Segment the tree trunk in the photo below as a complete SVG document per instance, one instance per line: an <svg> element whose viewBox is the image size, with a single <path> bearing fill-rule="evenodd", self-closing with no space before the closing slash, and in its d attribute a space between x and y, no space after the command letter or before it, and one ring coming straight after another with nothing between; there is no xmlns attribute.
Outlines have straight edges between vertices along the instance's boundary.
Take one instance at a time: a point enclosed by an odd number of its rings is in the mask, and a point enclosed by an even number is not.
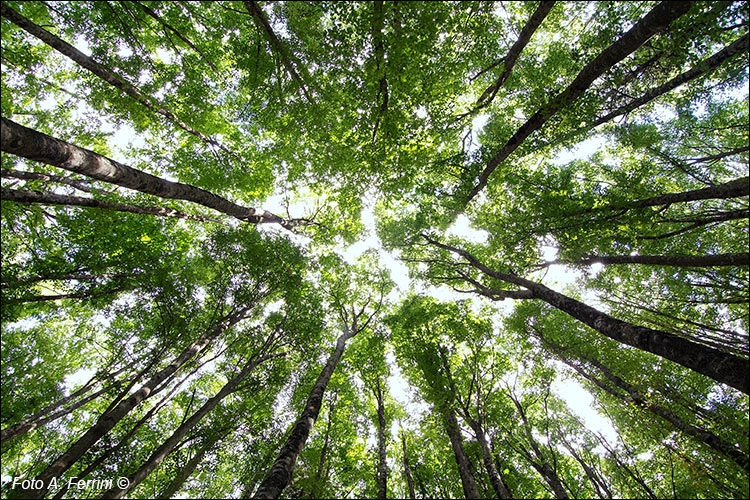
<svg viewBox="0 0 750 500"><path fill-rule="evenodd" d="M479 499L480 495L472 471L472 467L464 450L462 437L455 413L449 401L443 401L441 411L446 431L449 437L461 480L464 493L466 499Z"/></svg>
<svg viewBox="0 0 750 500"><path fill-rule="evenodd" d="M71 186L78 190L92 194L95 191L87 184L92 181L79 180L66 177L49 174L44 174L36 172L19 171L7 168L0 170L2 177L11 178L15 178L25 180L38 180L59 183Z"/></svg>
<svg viewBox="0 0 750 500"><path fill-rule="evenodd" d="M226 383L218 393L206 401L203 406L179 426L165 442L157 448L140 468L130 476L126 488L114 487L104 493L100 498L107 499L117 499L122 498L148 476L161 462L204 417L222 400L227 396L235 392L246 378L258 365L271 358L279 356L267 354L260 356L255 356L248 361L240 373Z"/></svg>
<svg viewBox="0 0 750 500"><path fill-rule="evenodd" d="M475 109L486 107L491 103L498 91L502 86L510 75L520 54L538 28L551 10L555 3L554 1L541 1L532 15L522 29L517 40L511 47L505 57L497 61L474 77L475 79L485 72L501 64L503 65L503 70L494 83L486 89L476 102Z"/></svg>
<svg viewBox="0 0 750 500"><path fill-rule="evenodd" d="M79 65L125 93L152 111L164 117L184 130L206 142L219 147L228 153L233 154L222 145L182 121L172 113L164 108L150 96L146 96L139 90L123 78L100 65L90 57L84 54L71 45L40 27L9 7L3 2L0 7L0 14L4 17L53 48Z"/></svg>
<svg viewBox="0 0 750 500"><path fill-rule="evenodd" d="M609 121L618 116L626 114L635 109L672 90L696 78L710 73L725 61L731 58L735 55L748 49L750 39L748 34L745 35L711 56L701 61L689 70L673 78L667 82L646 92L642 96L596 120L596 121L584 129L580 129L574 132L576 135L582 131L589 130Z"/></svg>
<svg viewBox="0 0 750 500"><path fill-rule="evenodd" d="M120 163L86 149L82 148L20 125L2 117L1 142L2 151L40 162L99 180L163 198L183 200L199 204L250 223L277 223L287 228L294 224L294 220L286 220L272 213L241 206L205 190L189 185L166 180Z"/></svg>
<svg viewBox="0 0 750 500"><path fill-rule="evenodd" d="M383 499L387 498L387 477L388 471L387 467L386 444L386 424L385 413L382 389L380 382L380 376L376 380L376 389L378 424L378 457L379 457L377 478L378 488L378 498Z"/></svg>
<svg viewBox="0 0 750 500"><path fill-rule="evenodd" d="M318 482L322 477L330 439L330 433L332 425L334 411L337 393L335 391L329 402L328 419L324 442L321 452L318 467L315 478Z"/></svg>
<svg viewBox="0 0 750 500"><path fill-rule="evenodd" d="M498 499L513 499L512 495L503 481L495 465L488 442L481 426L475 419L468 419L467 421L476 435L481 450L483 463L491 484Z"/></svg>
<svg viewBox="0 0 750 500"><path fill-rule="evenodd" d="M34 191L9 189L1 188L2 199L6 201L12 201L24 204L32 204L74 206L94 208L146 215L169 217L207 222L221 222L215 219L189 214L172 209L154 206L139 206L96 199Z"/></svg>
<svg viewBox="0 0 750 500"><path fill-rule="evenodd" d="M297 458L307 440L319 413L326 388L335 369L343 354L347 340L358 332L347 329L337 340L335 349L328 359L326 364L313 387L300 416L294 425L276 460L269 469L253 498L262 499L276 499L286 487L290 483Z"/></svg>
<svg viewBox="0 0 750 500"><path fill-rule="evenodd" d="M50 481L54 478L59 478L66 471L119 422L128 415L131 410L155 393L154 390L171 376L183 365L208 345L215 338L242 319L247 309L244 308L226 318L188 346L180 355L175 358L165 367L155 374L136 391L111 410L102 415L97 422L72 445L68 448L66 452L54 461L36 478L38 483L42 484L42 488L25 490L18 490L14 493L21 497L36 498L43 498L47 492Z"/></svg>
<svg viewBox="0 0 750 500"><path fill-rule="evenodd" d="M274 32L263 11L255 1L244 0L243 4L251 15L258 29L261 31L271 47L278 54L290 76L299 83L300 88L304 95L311 104L315 103L309 92L304 80L299 75L289 53Z"/></svg>
<svg viewBox="0 0 750 500"><path fill-rule="evenodd" d="M636 264L660 266L689 267L715 267L746 266L750 264L750 253L731 253L729 254L703 255L640 255L608 256L586 255L579 261L558 260L544 263L543 268L555 264L580 265L590 265L598 263L605 264Z"/></svg>
<svg viewBox="0 0 750 500"><path fill-rule="evenodd" d="M403 466L404 474L406 478L409 493L409 497L411 500L415 500L416 498L414 486L414 482L411 473L410 465L409 463L407 449L405 435L402 430L401 440L402 442Z"/></svg>
<svg viewBox="0 0 750 500"><path fill-rule="evenodd" d="M524 408L511 392L508 395L516 407L521 417L523 431L531 448L531 452L523 446L519 446L522 455L529 463L540 474L550 487L555 497L559 499L568 499L569 497L556 470L548 461L541 450L533 435L531 426L527 418Z"/></svg>
<svg viewBox="0 0 750 500"><path fill-rule="evenodd" d="M179 469L175 477L163 492L155 497L159 499L171 499L179 490L187 479L191 476L198 464L200 464L205 456L213 447L218 441L225 436L221 433L216 433L203 444L198 452L183 466Z"/></svg>
<svg viewBox="0 0 750 500"><path fill-rule="evenodd" d="M568 314L613 340L668 359L709 377L716 381L733 387L745 393L750 393L750 364L747 359L696 343L670 333L639 326L616 319L581 302L554 291L543 285L517 276L492 270L466 251L440 243L423 234L424 238L434 245L462 256L478 269L488 276L526 288L537 298Z"/></svg>
<svg viewBox="0 0 750 500"><path fill-rule="evenodd" d="M750 177L745 176L729 182L696 190L692 190L678 193L671 193L657 196L621 205L611 206L615 209L632 208L640 208L709 199L726 199L750 195Z"/></svg>
<svg viewBox="0 0 750 500"><path fill-rule="evenodd" d="M556 353L560 359L586 378L624 402L646 410L668 422L681 432L694 438L730 459L746 471L750 472L750 457L739 449L710 431L688 423L667 408L647 398L634 386L618 376L602 363L591 357L575 353L577 357L595 367L611 382L618 388L624 390L627 396L608 386L596 377L586 372L582 367L578 366L563 353L567 349L555 344L543 337L539 331L533 329L532 333L540 339Z"/></svg>
<svg viewBox="0 0 750 500"><path fill-rule="evenodd" d="M673 21L688 11L692 3L680 1L663 1L655 7L618 40L603 51L583 68L574 80L565 90L554 97L523 124L490 161L478 178L477 183L465 200L466 205L485 187L492 171L513 153L528 136L543 126L546 121L564 107L570 105L582 95L596 79L636 50L655 34L664 29Z"/></svg>

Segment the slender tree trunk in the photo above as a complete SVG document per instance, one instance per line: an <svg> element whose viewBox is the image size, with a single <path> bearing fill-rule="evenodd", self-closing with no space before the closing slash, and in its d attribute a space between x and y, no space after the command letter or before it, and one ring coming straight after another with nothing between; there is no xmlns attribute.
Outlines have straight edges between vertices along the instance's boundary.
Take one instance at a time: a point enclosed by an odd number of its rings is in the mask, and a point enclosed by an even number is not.
<svg viewBox="0 0 750 500"><path fill-rule="evenodd" d="M294 220L286 220L269 212L241 206L205 190L190 185L168 181L120 163L86 149L82 148L20 125L3 117L0 132L2 151L40 162L99 180L163 198L183 200L199 204L250 223L277 223L288 228L294 224Z"/></svg>
<svg viewBox="0 0 750 500"><path fill-rule="evenodd" d="M482 455L482 460L494 491L497 497L501 499L513 499L512 495L502 480L493 460L490 448L483 430L480 424L474 419L467 419L467 423L471 426L477 438L477 442L479 443Z"/></svg>
<svg viewBox="0 0 750 500"><path fill-rule="evenodd" d="M543 285L517 276L492 270L480 262L468 252L436 241L423 234L424 238L434 245L462 256L478 269L488 276L523 287L531 291L534 297L544 301L575 318L611 339L657 355L675 362L724 384L731 386L745 393L750 393L750 363L747 359L696 343L670 333L639 326L618 320L583 303L554 291Z"/></svg>
<svg viewBox="0 0 750 500"><path fill-rule="evenodd" d="M750 178L746 176L729 182L700 189L676 193L665 194L628 203L613 205L608 207L604 207L596 210L641 208L710 199L726 199L747 196L750 194Z"/></svg>
<svg viewBox="0 0 750 500"><path fill-rule="evenodd" d="M164 491L155 497L159 499L171 499L180 489L186 480L192 475L196 468L203 460L206 454L214 447L216 443L225 436L221 433L215 433L202 445L198 452L183 466L179 468L175 477L165 489Z"/></svg>
<svg viewBox="0 0 750 500"><path fill-rule="evenodd" d="M379 457L377 478L378 488L378 498L383 499L387 498L387 477L388 471L387 467L386 444L386 422L382 388L379 375L376 380L376 391L378 423L378 457Z"/></svg>
<svg viewBox="0 0 750 500"><path fill-rule="evenodd" d="M185 123L149 96L145 95L122 77L105 68L69 44L35 24L8 6L3 2L0 7L0 14L4 17L89 71L125 93L152 111L164 117L184 130L206 142L219 147L228 153L233 154L221 144Z"/></svg>
<svg viewBox="0 0 750 500"><path fill-rule="evenodd" d="M352 331L347 328L343 334L337 340L335 348L313 387L300 416L294 425L276 460L269 469L253 498L262 499L276 499L290 482L297 458L307 440L319 413L326 388L335 369L344 352L346 341L355 335L358 331Z"/></svg>
<svg viewBox="0 0 750 500"><path fill-rule="evenodd" d="M410 465L409 463L405 435L402 429L401 439L402 443L403 465L404 474L406 479L409 495L410 500L415 500L416 498L414 486L414 481L412 477Z"/></svg>
<svg viewBox="0 0 750 500"><path fill-rule="evenodd" d="M580 129L574 132L576 135L582 131L589 130L609 121L618 116L623 115L688 82L711 72L724 62L737 54L748 50L749 42L750 38L748 34L745 35L711 56L701 61L689 70L673 78L667 82L648 91L638 98L598 119L593 123L584 129Z"/></svg>
<svg viewBox="0 0 750 500"><path fill-rule="evenodd" d="M31 204L75 206L94 208L146 215L169 217L206 222L221 222L215 219L189 214L172 209L154 206L142 206L126 204L90 198L56 194L37 191L18 190L1 187L2 200L12 201L24 204Z"/></svg>
<svg viewBox="0 0 750 500"><path fill-rule="evenodd" d="M472 467L464 449L462 436L454 410L449 401L443 401L441 411L445 428L448 434L456 462L464 493L466 499L479 499L480 495L472 471Z"/></svg>
<svg viewBox="0 0 750 500"><path fill-rule="evenodd" d="M477 74L474 78L475 79L485 72L501 64L503 65L503 70L494 83L486 89L476 102L475 109L486 107L492 102L498 91L502 86L510 75L520 54L551 10L555 3L554 1L541 1L532 15L526 23L520 33L518 38L509 50L505 57L497 61L481 72Z"/></svg>
<svg viewBox="0 0 750 500"><path fill-rule="evenodd" d="M100 290L96 289L88 292L79 292L66 294L46 295L34 296L9 299L4 302L7 304L42 302L70 299L85 299L99 297L106 295L114 294L135 288L132 285L127 287L118 287L114 289L106 290Z"/></svg>
<svg viewBox="0 0 750 500"><path fill-rule="evenodd" d="M539 338L557 354L560 359L586 378L624 402L646 410L668 422L681 432L692 437L717 451L734 462L746 471L750 472L750 457L735 446L710 431L688 423L667 408L647 398L634 386L613 373L608 367L591 357L576 353L575 355L596 368L612 383L627 394L626 396L608 386L596 377L588 373L564 354L566 349L549 341L537 330L533 330L532 334Z"/></svg>
<svg viewBox="0 0 750 500"><path fill-rule="evenodd" d="M315 476L318 481L322 478L328 449L335 405L336 392L335 391L329 402L328 419L324 441L324 443L322 448L317 471Z"/></svg>
<svg viewBox="0 0 750 500"><path fill-rule="evenodd" d="M631 54L655 34L664 29L673 21L688 11L692 3L680 1L663 1L655 7L618 40L603 51L593 60L586 65L568 87L553 98L522 125L490 161L478 178L477 183L467 197L465 203L468 204L486 185L491 174L497 166L510 156L530 134L541 128L549 118L578 99L598 77Z"/></svg>
<svg viewBox="0 0 750 500"><path fill-rule="evenodd" d="M36 478L43 487L13 492L19 497L38 498L43 498L47 492L50 481L54 478L59 478L66 471L119 422L128 415L130 411L152 395L157 387L170 377L182 366L199 352L209 345L212 340L242 319L247 308L243 308L226 318L188 346L180 355L175 358L165 367L155 374L135 392L119 403L111 410L102 415L99 420L58 458L54 461Z"/></svg>
<svg viewBox="0 0 750 500"><path fill-rule="evenodd" d="M157 448L140 468L130 476L126 488L113 487L102 495L102 499L117 499L122 498L132 489L142 482L202 419L222 400L227 396L235 392L250 373L260 364L269 359L280 355L266 354L252 357L246 364L239 374L227 382L217 394L205 402L203 406L177 428L163 444Z"/></svg>
<svg viewBox="0 0 750 500"><path fill-rule="evenodd" d="M92 181L86 181L50 174L44 174L36 172L19 171L7 168L4 168L0 170L2 177L9 178L15 178L23 180L38 180L59 183L68 185L78 190L92 194L95 191L87 184Z"/></svg>
<svg viewBox="0 0 750 500"><path fill-rule="evenodd" d="M559 437L563 445L571 454L582 467L587 477L600 498L612 499L613 497L612 493L606 484L592 467L587 463L567 440L562 432Z"/></svg>
<svg viewBox="0 0 750 500"><path fill-rule="evenodd" d="M299 83L300 88L304 95L311 104L315 103L309 92L306 83L298 73L296 68L296 64L291 60L291 56L274 32L263 11L255 1L244 0L243 3L248 11L251 15L257 27L262 33L274 51L278 53L289 75Z"/></svg>
<svg viewBox="0 0 750 500"><path fill-rule="evenodd" d="M0 442L4 443L23 435L35 429L69 414L78 408L93 400L112 389L110 386L84 397L65 408L50 414L30 417L10 426L2 431L2 438Z"/></svg>
<svg viewBox="0 0 750 500"><path fill-rule="evenodd" d="M186 374L162 397L160 401L152 406L128 431L119 441L115 446L108 447L93 460L86 468L79 472L77 476L79 480L84 479L92 472L98 468L110 457L129 445L129 441L142 426L150 420L153 415L154 415L164 407L171 397L182 385L187 380L191 377L201 368L218 357L218 355L205 361ZM53 497L54 500L62 499L68 490L68 484L65 484ZM110 404L110 406L105 412L109 411L114 408L121 398L118 398ZM128 394L132 385L122 392Z"/></svg>
<svg viewBox="0 0 750 500"><path fill-rule="evenodd" d="M557 264L578 265L590 265L598 263L607 265L612 264L637 264L659 266L688 267L722 267L750 265L750 253L729 253L727 254L705 255L640 255L608 256L586 255L581 259L576 261L560 260L545 262L541 267Z"/></svg>

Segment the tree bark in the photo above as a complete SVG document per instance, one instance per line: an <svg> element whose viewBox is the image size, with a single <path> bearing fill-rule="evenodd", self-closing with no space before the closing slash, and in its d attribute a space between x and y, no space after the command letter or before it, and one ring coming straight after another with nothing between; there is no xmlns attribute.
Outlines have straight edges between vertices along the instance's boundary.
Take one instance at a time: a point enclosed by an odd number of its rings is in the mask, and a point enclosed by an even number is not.
<svg viewBox="0 0 750 500"><path fill-rule="evenodd" d="M122 91L152 111L164 117L184 130L206 142L222 149L230 154L234 154L221 144L185 123L150 97L145 95L122 77L113 73L96 62L90 57L84 54L71 45L35 24L2 2L0 6L0 14L7 19L70 59L116 88Z"/></svg>
<svg viewBox="0 0 750 500"><path fill-rule="evenodd" d="M401 441L402 441L403 466L404 474L406 478L409 495L410 500L415 500L416 498L414 486L414 481L411 474L411 470L409 462L405 436L402 429Z"/></svg>
<svg viewBox="0 0 750 500"><path fill-rule="evenodd" d="M295 220L286 220L270 212L241 206L198 187L166 180L120 163L88 150L20 125L2 117L1 139L0 143L2 151L40 162L99 180L163 198L183 200L199 204L249 223L277 223L289 229L295 225Z"/></svg>
<svg viewBox="0 0 750 500"><path fill-rule="evenodd" d="M50 481L54 478L59 478L65 472L134 408L146 399L155 394L155 389L172 375L182 366L199 352L209 345L212 340L242 319L247 308L243 308L223 320L210 329L186 348L165 367L156 373L135 392L125 399L121 401L112 409L101 416L98 421L60 456L54 461L35 479L44 486L27 490L18 490L13 493L22 498L43 498L47 492Z"/></svg>
<svg viewBox="0 0 750 500"><path fill-rule="evenodd" d="M142 206L125 204L103 200L35 191L9 189L2 187L1 192L3 201L12 201L24 204L32 204L74 206L94 208L146 215L169 217L206 222L221 222L217 220L189 214L172 209L154 206Z"/></svg>
<svg viewBox="0 0 750 500"><path fill-rule="evenodd" d="M297 458L307 440L320 411L322 401L326 388L335 369L344 352L346 341L358 333L358 329L353 331L346 328L344 333L337 339L336 346L316 381L306 402L304 409L292 429L277 458L268 471L253 498L260 499L276 499L291 481Z"/></svg>
<svg viewBox="0 0 750 500"><path fill-rule="evenodd" d="M458 468L464 493L466 499L477 499L481 498L472 471L472 467L467 456L463 445L463 441L455 412L449 401L445 400L441 405L440 411L442 415L445 428L450 440L451 445Z"/></svg>
<svg viewBox="0 0 750 500"><path fill-rule="evenodd" d="M537 330L532 329L532 333L541 340L555 352L562 361L570 366L580 374L606 391L624 402L646 410L668 422L681 432L692 437L708 446L733 461L746 471L750 472L750 457L735 446L710 431L688 423L669 409L651 400L644 395L634 386L613 373L607 366L593 358L577 353L575 355L595 368L618 388L624 391L625 395L613 389L593 375L588 373L565 355L564 351L569 350L550 341Z"/></svg>
<svg viewBox="0 0 750 500"><path fill-rule="evenodd" d="M684 84L699 77L710 73L725 61L731 58L735 55L748 49L750 37L747 33L745 35L711 56L701 61L689 70L673 78L667 82L648 91L640 97L598 119L593 123L570 134L571 137L587 130L589 130L609 121L618 116L623 115Z"/></svg>
<svg viewBox="0 0 750 500"><path fill-rule="evenodd" d="M36 172L19 171L7 168L2 168L0 171L2 177L8 177L26 180L37 180L60 183L68 185L78 190L93 194L93 189L87 183L91 181L85 181L49 174L44 174Z"/></svg>
<svg viewBox="0 0 750 500"><path fill-rule="evenodd" d="M265 14L255 1L248 0L244 0L243 4L251 15L257 27L261 31L273 50L278 53L289 75L299 83L301 90L306 98L311 104L315 103L309 92L305 82L299 75L293 62L288 52L274 32Z"/></svg>
<svg viewBox="0 0 750 500"><path fill-rule="evenodd" d="M218 393L206 401L203 406L179 426L165 442L157 448L140 468L130 476L126 488L112 487L99 498L106 499L117 499L122 498L148 476L161 462L204 417L222 400L227 396L237 391L239 386L258 365L269 359L283 354L283 353L274 355L268 354L255 356L248 361L240 373L226 383Z"/></svg>
<svg viewBox="0 0 750 500"><path fill-rule="evenodd" d="M494 98L511 73L519 56L533 35L551 10L555 3L554 1L541 1L535 11L523 27L516 42L512 45L505 57L497 61L481 72L477 74L474 78L475 79L485 72L501 64L503 65L503 71L498 77L493 84L489 86L477 100L475 110L488 106Z"/></svg>
<svg viewBox="0 0 750 500"><path fill-rule="evenodd" d="M462 256L474 267L493 278L528 289L537 298L568 314L613 340L668 359L719 382L728 385L745 393L750 393L750 364L747 359L699 344L667 332L639 326L616 319L581 302L554 291L543 285L514 275L496 271L487 267L466 251L440 243L423 234L424 238L434 245Z"/></svg>
<svg viewBox="0 0 750 500"><path fill-rule="evenodd" d="M637 201L611 205L590 210L582 213L598 212L609 210L618 210L638 208L642 208L710 199L728 199L750 195L750 177L745 176L729 182L696 190L692 190L676 193L670 193L656 196ZM581 213L572 215L581 215Z"/></svg>
<svg viewBox="0 0 750 500"><path fill-rule="evenodd" d="M196 468L203 460L206 454L214 447L216 443L225 436L220 433L216 433L203 444L198 452L183 466L179 469L175 477L163 492L155 497L159 499L171 499L179 490L187 479L192 475Z"/></svg>
<svg viewBox="0 0 750 500"><path fill-rule="evenodd" d="M498 499L513 499L512 495L503 481L495 465L484 431L478 421L472 418L467 418L467 422L471 427L474 432L481 449L483 463L491 484Z"/></svg>
<svg viewBox="0 0 750 500"><path fill-rule="evenodd" d="M655 7L618 40L603 51L593 60L586 65L568 87L553 98L522 125L490 161L477 179L477 183L465 200L466 205L485 187L492 172L515 151L528 136L543 126L546 121L564 107L568 106L582 95L599 76L632 53L653 36L689 10L691 3L682 1L663 1Z"/></svg>
<svg viewBox="0 0 750 500"><path fill-rule="evenodd" d="M378 498L383 499L387 498L387 479L388 471L387 466L386 443L386 422L382 388L379 375L376 380L376 391L378 423L378 457L379 457L377 478L378 488Z"/></svg>
<svg viewBox="0 0 750 500"><path fill-rule="evenodd" d="M637 264L657 266L692 267L715 267L746 266L750 264L750 253L732 253L730 254L702 255L642 255L608 256L585 255L582 259L573 261L567 260L558 260L546 262L539 267L546 267L556 264L579 265L590 265L598 263L607 265L612 264Z"/></svg>

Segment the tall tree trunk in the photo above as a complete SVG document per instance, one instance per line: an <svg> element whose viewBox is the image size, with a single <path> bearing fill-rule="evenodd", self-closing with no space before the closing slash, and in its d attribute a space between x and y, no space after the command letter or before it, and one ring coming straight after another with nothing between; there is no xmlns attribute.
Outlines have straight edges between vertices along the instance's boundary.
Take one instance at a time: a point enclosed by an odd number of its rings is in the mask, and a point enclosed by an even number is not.
<svg viewBox="0 0 750 500"><path fill-rule="evenodd" d="M221 222L215 219L189 214L168 208L153 206L141 206L88 198L35 191L9 189L2 187L1 191L2 199L6 201L12 201L24 204L31 204L75 206L94 208L146 215L169 217L206 222Z"/></svg>
<svg viewBox="0 0 750 500"><path fill-rule="evenodd" d="M315 478L319 481L322 477L328 450L330 435L335 407L337 393L335 391L329 402L328 419L324 442L321 452L318 467Z"/></svg>
<svg viewBox="0 0 750 500"><path fill-rule="evenodd" d="M520 446L519 450L529 463L543 478L551 488L555 498L562 499L568 499L569 497L555 468L549 462L542 452L536 440L533 435L531 426L528 420L524 409L516 397L512 393L508 393L508 395L516 407L521 417L523 431L532 451L527 450L524 446Z"/></svg>
<svg viewBox="0 0 750 500"><path fill-rule="evenodd" d="M35 429L69 414L75 410L109 391L113 389L111 385L96 392L84 397L67 407L53 413L48 413L38 412L38 413L2 430L2 438L0 442L4 443L23 435Z"/></svg>
<svg viewBox="0 0 750 500"><path fill-rule="evenodd" d="M474 79L489 70L501 64L503 65L502 72L495 81L483 93L477 100L474 110L486 107L492 102L498 91L502 86L510 75L522 51L551 10L555 3L554 1L541 1L532 15L522 29L517 40L508 51L504 58L500 59L476 75Z"/></svg>
<svg viewBox="0 0 750 500"><path fill-rule="evenodd" d="M434 245L462 256L474 267L493 278L528 289L534 297L542 300L575 318L611 339L657 355L675 362L724 384L731 386L745 393L750 393L750 364L747 359L696 343L667 332L639 326L616 319L581 302L554 291L543 285L517 276L496 271L483 264L471 254L461 249L440 243L423 234L424 238Z"/></svg>
<svg viewBox="0 0 750 500"><path fill-rule="evenodd" d="M165 367L155 374L136 391L100 417L98 421L87 431L58 458L54 461L36 478L43 487L11 492L16 496L23 498L43 498L47 492L50 481L54 478L59 478L66 471L119 422L129 414L132 409L154 394L154 390L170 377L182 366L202 350L209 345L212 340L242 319L244 314L250 307L246 307L239 310L227 317L205 333L186 348Z"/></svg>
<svg viewBox="0 0 750 500"><path fill-rule="evenodd" d="M44 174L36 172L19 171L7 168L0 169L0 176L7 178L15 178L25 180L36 180L59 183L71 186L78 190L92 194L95 191L88 185L91 181L80 180L51 174Z"/></svg>
<svg viewBox="0 0 750 500"><path fill-rule="evenodd" d="M271 358L279 356L270 354L259 355L250 359L239 374L227 382L218 393L206 401L201 408L179 426L165 442L155 450L142 466L128 478L127 486L123 488L116 486L104 493L100 498L107 499L117 499L122 498L148 476L161 462L204 417L224 398L238 390L239 386L258 365Z"/></svg>
<svg viewBox="0 0 750 500"><path fill-rule="evenodd" d="M387 467L386 444L386 422L382 388L379 375L376 379L376 391L378 423L378 457L379 457L377 478L378 488L378 498L383 499L387 498L387 477L388 471Z"/></svg>
<svg viewBox="0 0 750 500"><path fill-rule="evenodd" d="M248 0L244 0L243 4L251 15L260 32L261 31L271 47L278 54L290 76L299 83L301 90L306 98L311 104L315 103L304 80L298 73L296 68L297 64L293 62L291 56L285 47L275 34L265 14L258 4L254 1ZM302 70L307 76L307 72L303 66L299 65Z"/></svg>
<svg viewBox="0 0 750 500"><path fill-rule="evenodd" d="M152 111L166 118L179 127L207 143L214 145L233 155L226 147L185 123L151 97L144 94L122 77L105 68L88 56L84 54L71 45L35 24L2 2L0 6L0 14L4 17L53 48L79 65L125 93Z"/></svg>
<svg viewBox="0 0 750 500"><path fill-rule="evenodd" d="M226 433L221 433L217 432L210 437L205 442L190 460L178 470L176 476L170 483L156 498L161 499L171 499L180 489L186 480L192 475L196 468L203 460L205 456Z"/></svg>
<svg viewBox="0 0 750 500"><path fill-rule="evenodd" d="M405 435L402 429L401 435L402 447L403 463L403 467L404 473L407 483L408 490L410 499L415 500L416 498L414 486L414 481L412 477L411 470L409 462Z"/></svg>
<svg viewBox="0 0 750 500"><path fill-rule="evenodd" d="M690 267L716 267L745 266L750 265L750 253L726 253L728 254L705 255L634 255L612 256L585 255L582 259L573 261L567 260L558 260L546 262L539 267L545 267L556 264L581 265L590 265L598 263L605 264L637 264L659 266Z"/></svg>
<svg viewBox="0 0 750 500"><path fill-rule="evenodd" d="M689 10L691 2L677 1L663 1L655 7L618 40L603 51L593 60L586 65L567 88L553 98L522 125L490 161L477 179L477 183L465 200L466 205L485 187L492 172L515 151L529 135L542 127L546 121L560 110L577 100L590 86L596 79L636 50L655 34L664 29L673 21Z"/></svg>
<svg viewBox="0 0 750 500"><path fill-rule="evenodd" d="M319 413L326 388L335 369L344 352L346 341L358 333L358 329L353 331L348 329L337 339L336 346L313 387L300 416L294 425L276 460L269 469L253 498L262 499L276 499L291 481L297 458L307 440Z"/></svg>
<svg viewBox="0 0 750 500"><path fill-rule="evenodd" d="M513 499L512 495L503 481L495 465L490 448L480 422L470 417L467 421L476 435L481 450L483 463L497 498L504 499Z"/></svg>
<svg viewBox="0 0 750 500"><path fill-rule="evenodd" d="M692 437L710 447L736 463L746 471L750 472L750 457L735 446L715 434L709 430L690 424L669 409L649 399L634 386L613 373L607 366L593 358L577 353L573 354L579 358L599 370L601 374L618 388L626 392L625 394L613 389L597 377L587 372L580 366L563 353L570 350L555 344L543 336L540 331L532 328L532 333L557 354L559 358L587 379L624 402L646 410L668 422L681 432Z"/></svg>
<svg viewBox="0 0 750 500"><path fill-rule="evenodd" d="M294 225L294 220L286 220L269 212L241 206L205 190L190 185L168 181L120 163L88 150L20 125L3 117L0 132L0 143L2 151L77 173L99 180L163 198L184 200L199 204L250 223L276 223L288 228Z"/></svg>
<svg viewBox="0 0 750 500"><path fill-rule="evenodd" d="M638 98L598 119L594 122L583 129L576 130L571 136L576 135L581 132L592 129L600 125L609 121L618 116L623 115L688 82L701 76L709 74L721 64L735 55L748 49L750 37L747 33L745 35L711 56L701 61L689 70L673 78L667 82L648 91Z"/></svg>
<svg viewBox="0 0 750 500"><path fill-rule="evenodd" d="M461 433L455 413L453 408L449 401L444 401L440 410L442 415L445 428L450 440L451 445L458 468L464 493L466 499L479 499L480 495L472 471L472 467L464 448Z"/></svg>
<svg viewBox="0 0 750 500"><path fill-rule="evenodd" d="M668 193L636 201L619 203L600 207L575 214L571 214L568 216L579 216L585 213L600 212L610 210L626 210L636 208L642 208L711 199L728 199L750 195L750 177L746 176L721 184L695 190L690 190L677 193Z"/></svg>

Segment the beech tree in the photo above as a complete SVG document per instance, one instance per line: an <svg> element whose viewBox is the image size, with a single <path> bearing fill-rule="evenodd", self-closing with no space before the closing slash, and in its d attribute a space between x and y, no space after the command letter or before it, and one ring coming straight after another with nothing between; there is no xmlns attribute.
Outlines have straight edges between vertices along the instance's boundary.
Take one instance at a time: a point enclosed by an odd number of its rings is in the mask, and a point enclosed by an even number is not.
<svg viewBox="0 0 750 500"><path fill-rule="evenodd" d="M744 498L750 496L750 385L750 205L747 1L528 2L4 1L0 3L0 151L0 317L2 321L1 496L9 498L664 498Z"/></svg>

